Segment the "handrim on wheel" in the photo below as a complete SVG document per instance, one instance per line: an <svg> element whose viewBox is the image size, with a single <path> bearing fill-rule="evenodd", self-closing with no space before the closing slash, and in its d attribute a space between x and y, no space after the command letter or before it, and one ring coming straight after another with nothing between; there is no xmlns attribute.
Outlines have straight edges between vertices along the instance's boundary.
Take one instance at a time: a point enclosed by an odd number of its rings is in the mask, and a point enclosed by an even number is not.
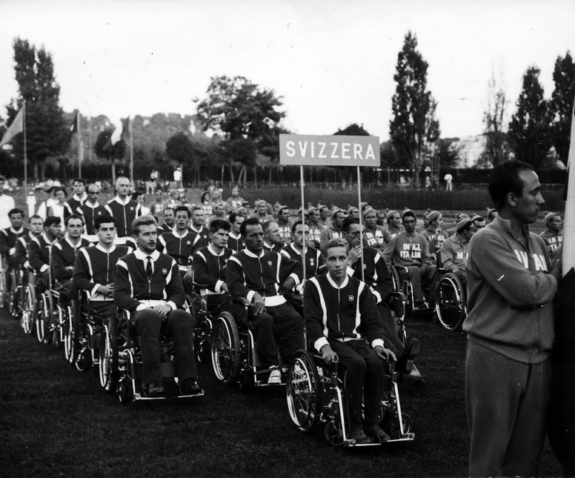
<svg viewBox="0 0 575 478"><path fill-rule="evenodd" d="M113 316L104 321L104 325L102 333L102 341L99 352L99 374L101 387L111 394L115 393L119 377L119 371L118 367L119 357L119 351L118 322L117 317Z"/></svg>
<svg viewBox="0 0 575 478"><path fill-rule="evenodd" d="M46 333L47 327L49 331L50 312L50 308L46 292L40 295L40 300L38 306L38 310L36 316L36 333L38 341L42 343L46 340Z"/></svg>
<svg viewBox="0 0 575 478"><path fill-rule="evenodd" d="M239 333L234 319L230 314L223 312L217 319L214 324L212 334L211 348L212 364L214 372L217 378L224 383L233 383L237 380L240 370L240 344Z"/></svg>
<svg viewBox="0 0 575 478"><path fill-rule="evenodd" d="M34 321L35 299L34 290L31 285L27 285L23 293L22 302L22 310L21 321L22 327L25 333L29 335L33 333L34 327Z"/></svg>
<svg viewBox="0 0 575 478"><path fill-rule="evenodd" d="M447 273L440 279L435 292L435 304L437 317L441 324L448 330L455 331L461 328L462 323L466 316L466 309L465 300L463 296L463 287L459 279L453 274Z"/></svg>
<svg viewBox="0 0 575 478"><path fill-rule="evenodd" d="M289 413L292 420L299 429L305 432L312 432L316 427L320 418L322 402L322 388L318 371L313 359L308 352L301 350L296 354L289 367L286 385L286 395Z"/></svg>

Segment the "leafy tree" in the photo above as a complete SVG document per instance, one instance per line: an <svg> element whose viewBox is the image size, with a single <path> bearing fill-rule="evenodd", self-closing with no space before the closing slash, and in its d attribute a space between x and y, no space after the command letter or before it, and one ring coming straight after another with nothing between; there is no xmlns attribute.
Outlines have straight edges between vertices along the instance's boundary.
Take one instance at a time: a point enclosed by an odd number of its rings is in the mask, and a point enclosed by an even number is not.
<svg viewBox="0 0 575 478"><path fill-rule="evenodd" d="M247 144L242 139L253 142L253 146L257 152L267 155L272 161L277 153L278 135L284 131L279 125L286 113L277 110L282 106L281 97L277 97L273 90L262 89L244 77L238 76L234 77L220 76L213 77L207 91L207 98L200 102L197 107L197 113L198 121L204 131L211 130L217 134L222 134L226 141L231 141L225 150L229 154L236 150L236 146L241 145L240 150L244 151ZM224 153L223 157L229 169L232 182L235 182L233 167L240 160L252 160L249 154L236 158ZM243 171L250 164L242 163Z"/></svg>
<svg viewBox="0 0 575 478"><path fill-rule="evenodd" d="M498 85L493 74L489 84L489 94L487 111L485 111L483 120L485 127L484 133L486 137L486 147L479 157L477 166L482 167L493 167L509 159L511 153L511 149L508 142L507 135L504 130L507 106L508 102L505 91L502 86Z"/></svg>
<svg viewBox="0 0 575 478"><path fill-rule="evenodd" d="M516 104L517 110L513 116L509 125L509 135L515 154L516 159L529 163L536 168L545 166L547 155L552 143L551 139L551 118L548 103L544 98L544 91L539 81L540 70L536 67L530 67L523 76L523 87Z"/></svg>
<svg viewBox="0 0 575 478"><path fill-rule="evenodd" d="M361 126L356 123L352 123L342 130L343 129L338 129L333 135L358 136L370 136L369 132L364 129L362 124ZM355 174L356 168L354 167L342 167L344 168L339 168L342 175L347 174L349 179L349 183L352 184L356 173Z"/></svg>
<svg viewBox="0 0 575 478"><path fill-rule="evenodd" d="M182 132L178 132L169 139L166 143L166 156L171 160L177 163L183 167L183 172L193 172L195 182L199 175L198 170L202 161L206 156L206 149L200 142L192 140L188 135ZM185 173L184 178L189 177Z"/></svg>
<svg viewBox="0 0 575 478"><path fill-rule="evenodd" d="M446 138L444 139L439 139L435 142L436 148L436 153L440 169L449 169L457 167L461 159L461 148L457 145L458 139L456 138Z"/></svg>
<svg viewBox="0 0 575 478"><path fill-rule="evenodd" d="M575 95L575 64L569 50L564 57L559 56L556 61L553 76L555 88L552 94L550 105L553 118L552 131L553 145L560 160L567 164L570 142L570 138L571 124L573 112L573 103Z"/></svg>
<svg viewBox="0 0 575 478"><path fill-rule="evenodd" d="M125 155L126 145L123 140L118 141L115 145L111 145L110 140L114 129L107 129L99 133L94 144L94 152L98 158L109 160L112 166L112 183L115 184L116 176L115 164L117 160L123 160Z"/></svg>
<svg viewBox="0 0 575 478"><path fill-rule="evenodd" d="M420 182L419 176L424 152L428 143L438 140L440 133L439 123L435 116L435 110L437 105L427 87L427 74L428 64L417 50L417 38L409 31L405 38L403 49L399 52L394 79L397 83L395 93L392 99L392 119L390 123L390 136L394 146L401 157L407 158L408 162L407 167L411 167L414 171L414 186L419 188Z"/></svg>
<svg viewBox="0 0 575 478"><path fill-rule="evenodd" d="M19 89L19 96L11 101L7 108L9 123L13 120L26 100L26 117L27 155L34 168L34 177L38 179L38 169L40 165L40 175L44 180L47 157L61 157L66 151L70 142L69 125L64 121L63 112L59 105L60 86L55 81L53 61L51 55L43 48L37 49L26 40L18 38L13 42L16 79ZM23 158L23 135L14 140L14 152L17 158Z"/></svg>

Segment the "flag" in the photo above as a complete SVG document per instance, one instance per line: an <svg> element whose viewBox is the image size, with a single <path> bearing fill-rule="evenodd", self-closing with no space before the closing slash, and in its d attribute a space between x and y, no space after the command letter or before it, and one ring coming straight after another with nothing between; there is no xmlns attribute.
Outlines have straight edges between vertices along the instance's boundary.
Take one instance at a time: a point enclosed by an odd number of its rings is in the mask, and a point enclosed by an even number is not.
<svg viewBox="0 0 575 478"><path fill-rule="evenodd" d="M79 113L80 112L76 111L73 121L70 127L70 133L71 135L77 133L78 131L78 117Z"/></svg>
<svg viewBox="0 0 575 478"><path fill-rule="evenodd" d="M0 148L7 143L15 136L19 133L23 132L24 124L24 108L21 108L0 142Z"/></svg>
<svg viewBox="0 0 575 478"><path fill-rule="evenodd" d="M122 140L127 141L130 137L130 119L129 117L125 119L122 119L118 122L113 124L113 130L110 136L108 141L103 149L106 150L115 145Z"/></svg>

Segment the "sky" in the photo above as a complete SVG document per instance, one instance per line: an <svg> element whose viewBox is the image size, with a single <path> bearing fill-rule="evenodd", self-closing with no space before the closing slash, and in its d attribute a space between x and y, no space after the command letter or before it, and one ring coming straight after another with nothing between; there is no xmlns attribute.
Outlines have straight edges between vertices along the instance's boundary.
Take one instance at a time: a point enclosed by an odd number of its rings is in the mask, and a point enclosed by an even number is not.
<svg viewBox="0 0 575 478"><path fill-rule="evenodd" d="M509 120L521 89L523 75L529 66L539 66L546 97L550 97L554 87L552 77L555 60L575 48L575 0L321 0L0 0L0 116L6 117L5 107L17 94L17 84L14 78L13 41L17 36L52 53L57 81L61 86L60 102L65 111L79 110L86 116L106 115L114 122L127 115L165 113L195 114L196 102L205 98L210 78L221 75L242 76L282 97L286 128L297 134L330 134L355 122L383 141L388 139L396 62L408 30L417 35L419 50L428 64L428 88L436 99L442 137L463 137L483 132L482 118L488 102L488 83L493 74L508 94Z"/></svg>

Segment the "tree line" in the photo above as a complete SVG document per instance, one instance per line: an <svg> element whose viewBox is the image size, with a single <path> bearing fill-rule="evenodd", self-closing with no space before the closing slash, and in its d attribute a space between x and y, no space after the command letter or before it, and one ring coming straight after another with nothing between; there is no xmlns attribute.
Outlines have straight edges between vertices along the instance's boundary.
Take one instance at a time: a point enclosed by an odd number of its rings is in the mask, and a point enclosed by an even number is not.
<svg viewBox="0 0 575 478"><path fill-rule="evenodd" d="M8 125L26 100L27 154L34 179L45 179L47 174L64 178L76 174L79 154L78 142L81 138L84 176L95 179L109 176L106 169L115 177L117 168L128 175L130 153L135 165L134 178L145 179L153 169L167 177L176 165L183 166L185 182L198 184L209 170L210 179L240 184L250 181L271 182L275 171L279 171L279 133L290 133L282 124L287 114L282 109L284 99L273 90L261 87L244 77L217 76L212 78L203 99L193 98L197 110L188 115L158 113L150 117L137 116L123 119L126 126L121 142L111 143L114 126L106 116L80 117L79 132L72 134L75 112L65 113L59 105L60 86L56 83L52 56L43 47L37 48L19 37L13 43L16 80L19 94L6 106ZM509 101L504 87L492 76L488 84L488 102L483 118L486 146L479 160L478 167L491 167L512 157L529 162L537 169L554 168L558 160L567 163L575 83L575 64L568 50L565 56L556 58L553 76L555 87L548 100L539 81L540 69L531 65L525 73L515 112L508 121ZM392 118L389 125L390 140L381 143L382 168L409 168L415 186L420 186L420 173L426 169L436 173L457 166L460 156L456 138L441 138L440 123L436 116L438 103L427 87L428 64L419 51L416 35L408 31L398 56L394 78L396 86L392 101ZM12 143L12 151L0 151L0 171L11 176L21 175L23 140L20 134ZM332 134L369 135L362 125L354 123ZM353 182L353 170L336 174Z"/></svg>

